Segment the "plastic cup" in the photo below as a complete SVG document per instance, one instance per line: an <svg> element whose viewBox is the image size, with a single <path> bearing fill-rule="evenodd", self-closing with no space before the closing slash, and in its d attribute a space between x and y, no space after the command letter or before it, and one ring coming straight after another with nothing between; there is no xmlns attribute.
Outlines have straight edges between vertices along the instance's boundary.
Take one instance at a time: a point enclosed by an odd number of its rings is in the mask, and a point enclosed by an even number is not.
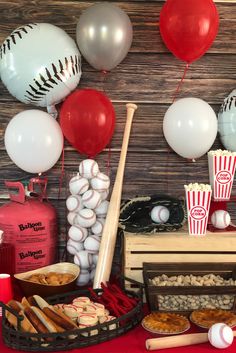
<svg viewBox="0 0 236 353"><path fill-rule="evenodd" d="M12 289L11 276L8 274L0 274L0 301L4 303L6 303L13 298L13 293ZM2 316L2 309L0 306L0 316Z"/></svg>
<svg viewBox="0 0 236 353"><path fill-rule="evenodd" d="M212 191L193 191L186 190L186 198L188 218L188 230L190 235L197 235L201 236L206 234L207 225L209 213L211 197Z"/></svg>

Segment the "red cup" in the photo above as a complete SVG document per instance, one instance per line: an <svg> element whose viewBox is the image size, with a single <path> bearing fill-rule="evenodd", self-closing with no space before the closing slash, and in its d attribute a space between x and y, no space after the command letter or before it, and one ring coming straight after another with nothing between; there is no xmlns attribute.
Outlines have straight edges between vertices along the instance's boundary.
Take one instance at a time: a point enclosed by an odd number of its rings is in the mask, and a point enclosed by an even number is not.
<svg viewBox="0 0 236 353"><path fill-rule="evenodd" d="M4 303L6 303L13 298L13 293L12 289L11 276L8 274L0 274L0 301ZM0 308L0 316L2 316L2 308Z"/></svg>

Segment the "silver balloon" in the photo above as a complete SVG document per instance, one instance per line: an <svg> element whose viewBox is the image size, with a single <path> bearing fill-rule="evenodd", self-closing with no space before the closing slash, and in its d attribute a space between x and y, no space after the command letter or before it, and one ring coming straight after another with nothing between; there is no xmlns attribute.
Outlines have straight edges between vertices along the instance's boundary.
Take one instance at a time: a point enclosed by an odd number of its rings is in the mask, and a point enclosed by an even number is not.
<svg viewBox="0 0 236 353"><path fill-rule="evenodd" d="M233 90L225 100L220 109L218 116L218 129L220 137L222 143L226 149L231 151L236 152L236 90Z"/></svg>
<svg viewBox="0 0 236 353"><path fill-rule="evenodd" d="M132 44L133 32L131 21L126 13L118 7L112 4L106 3L100 3L92 6L85 10L79 19L77 26L76 35L77 43L81 52L84 57L94 69L109 71L118 65L126 56Z"/></svg>

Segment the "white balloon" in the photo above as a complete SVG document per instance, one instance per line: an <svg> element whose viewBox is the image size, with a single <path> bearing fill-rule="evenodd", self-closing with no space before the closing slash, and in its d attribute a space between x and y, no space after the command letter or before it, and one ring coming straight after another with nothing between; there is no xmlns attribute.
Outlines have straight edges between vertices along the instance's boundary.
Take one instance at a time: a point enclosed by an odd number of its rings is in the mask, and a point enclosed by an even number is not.
<svg viewBox="0 0 236 353"><path fill-rule="evenodd" d="M70 92L76 88L79 82L81 74L81 56L75 42L65 31L58 27L48 23L32 23L20 27L15 30L6 38L1 47L0 64L0 73L2 81L12 95L22 102L33 104L37 106L46 107L50 110L56 104L63 100Z"/></svg>
<svg viewBox="0 0 236 353"><path fill-rule="evenodd" d="M5 133L5 145L7 153L13 162L20 168L29 173L41 173L51 169L58 160L61 154L63 147L63 135L60 127L56 120L52 116L45 112L38 110L27 110L19 113L12 118L7 127Z"/></svg>
<svg viewBox="0 0 236 353"><path fill-rule="evenodd" d="M175 152L184 158L191 159L199 158L207 152L213 144L217 134L217 119L215 113L209 104L202 100L197 98L183 98L172 104L168 109L165 115L163 123L163 130L166 141Z"/></svg>

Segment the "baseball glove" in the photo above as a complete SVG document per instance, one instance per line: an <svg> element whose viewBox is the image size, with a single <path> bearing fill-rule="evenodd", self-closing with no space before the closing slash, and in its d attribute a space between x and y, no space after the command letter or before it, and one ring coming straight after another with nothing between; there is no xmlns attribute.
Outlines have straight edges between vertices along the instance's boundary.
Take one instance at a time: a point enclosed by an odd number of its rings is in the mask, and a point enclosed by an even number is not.
<svg viewBox="0 0 236 353"><path fill-rule="evenodd" d="M186 220L186 212L185 208L184 201L176 198L171 197L167 195L152 195L154 196L137 197L125 202L121 207L119 223L119 227L124 230L129 232L140 233L146 233L165 232L174 231L182 227L182 226ZM151 211L154 207L159 205L167 207L170 213L169 220L165 223L154 223L152 220L150 215Z"/></svg>

